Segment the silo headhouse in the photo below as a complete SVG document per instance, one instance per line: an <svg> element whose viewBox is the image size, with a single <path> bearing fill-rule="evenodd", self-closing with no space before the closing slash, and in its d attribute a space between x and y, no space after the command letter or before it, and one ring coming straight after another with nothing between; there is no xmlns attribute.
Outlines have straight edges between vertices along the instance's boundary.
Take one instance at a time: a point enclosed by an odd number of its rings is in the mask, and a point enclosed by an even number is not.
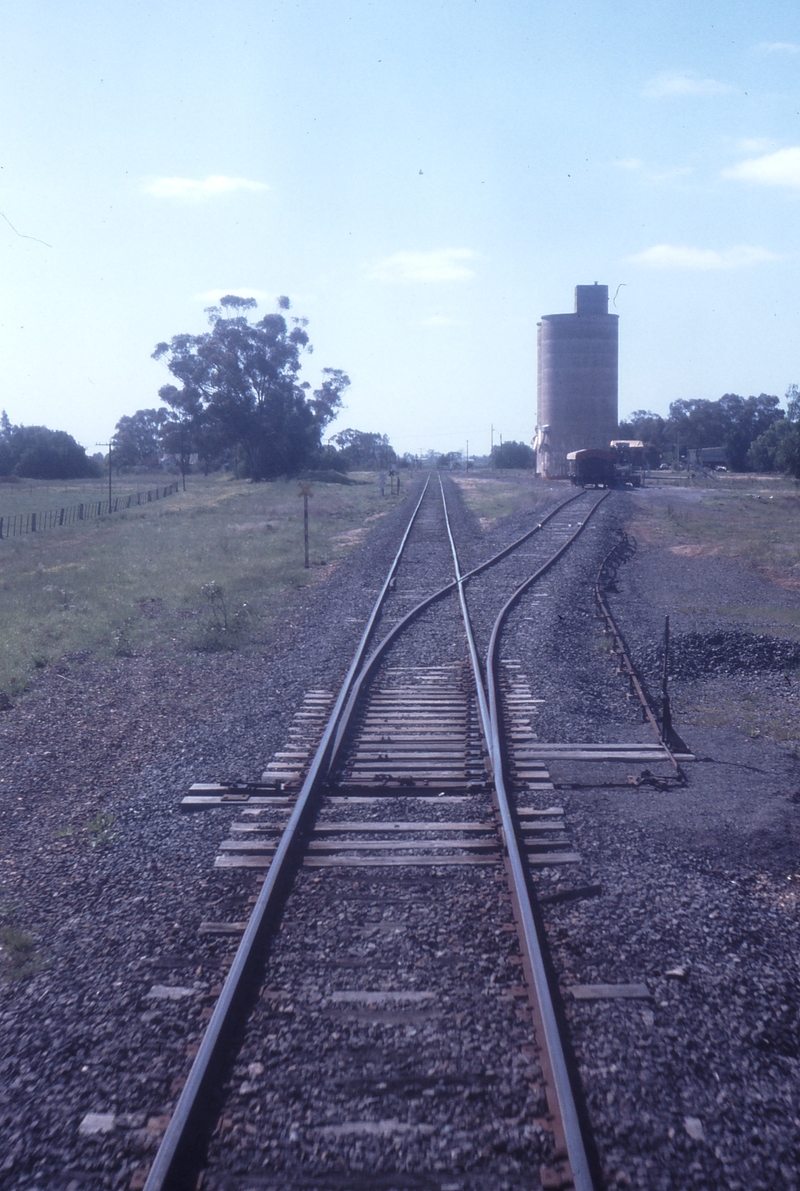
<svg viewBox="0 0 800 1191"><path fill-rule="evenodd" d="M538 325L538 413L535 445L537 453L537 474L547 478L567 477L567 453L584 448L607 448L618 431L618 315L608 314L608 286L596 284L575 286L575 313L544 315Z"/></svg>

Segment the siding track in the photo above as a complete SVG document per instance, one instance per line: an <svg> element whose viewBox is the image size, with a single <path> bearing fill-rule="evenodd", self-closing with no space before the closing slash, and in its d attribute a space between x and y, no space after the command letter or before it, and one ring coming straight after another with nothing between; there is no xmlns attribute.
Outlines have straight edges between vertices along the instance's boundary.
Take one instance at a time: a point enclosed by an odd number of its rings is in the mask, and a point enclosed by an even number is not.
<svg viewBox="0 0 800 1191"><path fill-rule="evenodd" d="M217 867L252 868L266 872L249 923L204 924L205 930L243 936L193 1066L146 1182L146 1190L196 1187L198 1171L206 1166L204 1188L339 1189L370 1187L458 1191L544 1186L593 1191L592 1158L552 1003L532 893L530 869L574 862L560 807L531 806L532 796L552 789L545 763L529 751L534 702L512 659L500 663L499 646L505 615L526 588L540 580L574 541L604 497L572 496L515 543L462 577L441 485L427 482L339 693L309 691L286 747L274 756L260 784L193 787L185 808L232 805L238 813L220 847ZM511 594L497 617L497 587ZM475 636L488 643L484 670ZM484 583L488 568L498 568L493 587Z"/></svg>

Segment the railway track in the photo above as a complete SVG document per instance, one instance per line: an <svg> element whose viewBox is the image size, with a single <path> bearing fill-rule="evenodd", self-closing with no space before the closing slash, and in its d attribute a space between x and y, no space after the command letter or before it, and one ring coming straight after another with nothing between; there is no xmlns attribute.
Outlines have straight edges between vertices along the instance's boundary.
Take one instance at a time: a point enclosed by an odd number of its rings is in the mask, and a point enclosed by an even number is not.
<svg viewBox="0 0 800 1191"><path fill-rule="evenodd" d="M478 1191L536 1186L590 1191L596 1185L595 1160L552 997L532 887L532 873L569 866L577 860L532 728L537 705L515 660L499 657L503 623L519 599L546 582L547 572L583 530L605 497L580 493L563 502L519 540L462 576L441 481L429 481L420 498L341 689L309 691L286 744L269 764L260 784L195 786L184 801L186 809L229 806L234 814L216 861L218 868L250 868L264 878L248 923L205 923L202 930L242 937L187 1082L146 1181L146 1190L195 1187L202 1168L207 1188L418 1188L425 1191ZM498 611L498 586L508 597Z"/></svg>

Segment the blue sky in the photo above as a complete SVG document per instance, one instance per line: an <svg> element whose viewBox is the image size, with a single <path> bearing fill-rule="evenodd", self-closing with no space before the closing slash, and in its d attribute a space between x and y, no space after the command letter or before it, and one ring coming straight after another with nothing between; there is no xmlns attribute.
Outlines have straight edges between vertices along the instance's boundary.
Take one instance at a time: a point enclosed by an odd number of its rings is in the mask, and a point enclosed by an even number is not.
<svg viewBox="0 0 800 1191"><path fill-rule="evenodd" d="M798 250L800 203L800 11L794 2L626 3L598 0L559 5L536 0L288 0L54 4L5 5L0 64L0 260L0 404L14 421L67 429L89 448L108 437L120 416L155 405L167 372L149 356L158 341L206 327L203 308L228 291L257 297L265 313L284 292L308 325L315 351L305 370L313 383L324 366L345 368L354 382L337 425L387 433L398 450L488 450L491 423L504 438L530 440L536 424L536 323L542 314L571 310L575 283L607 283L620 316L620 410L666 409L673 399L783 391L800 377Z"/></svg>

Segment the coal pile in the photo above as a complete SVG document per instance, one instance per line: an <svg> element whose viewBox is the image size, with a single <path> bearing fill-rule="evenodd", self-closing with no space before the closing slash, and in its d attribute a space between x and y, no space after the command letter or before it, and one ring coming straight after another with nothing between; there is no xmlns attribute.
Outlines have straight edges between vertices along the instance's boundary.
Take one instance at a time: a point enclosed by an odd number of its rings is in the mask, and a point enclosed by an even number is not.
<svg viewBox="0 0 800 1191"><path fill-rule="evenodd" d="M670 645L669 672L672 677L691 679L703 677L715 673L731 675L758 672L772 672L781 673L800 667L800 643L767 634L756 634L733 630L719 630L707 633L691 632L672 638ZM648 661L648 670L660 672L663 665L663 647L653 651Z"/></svg>

